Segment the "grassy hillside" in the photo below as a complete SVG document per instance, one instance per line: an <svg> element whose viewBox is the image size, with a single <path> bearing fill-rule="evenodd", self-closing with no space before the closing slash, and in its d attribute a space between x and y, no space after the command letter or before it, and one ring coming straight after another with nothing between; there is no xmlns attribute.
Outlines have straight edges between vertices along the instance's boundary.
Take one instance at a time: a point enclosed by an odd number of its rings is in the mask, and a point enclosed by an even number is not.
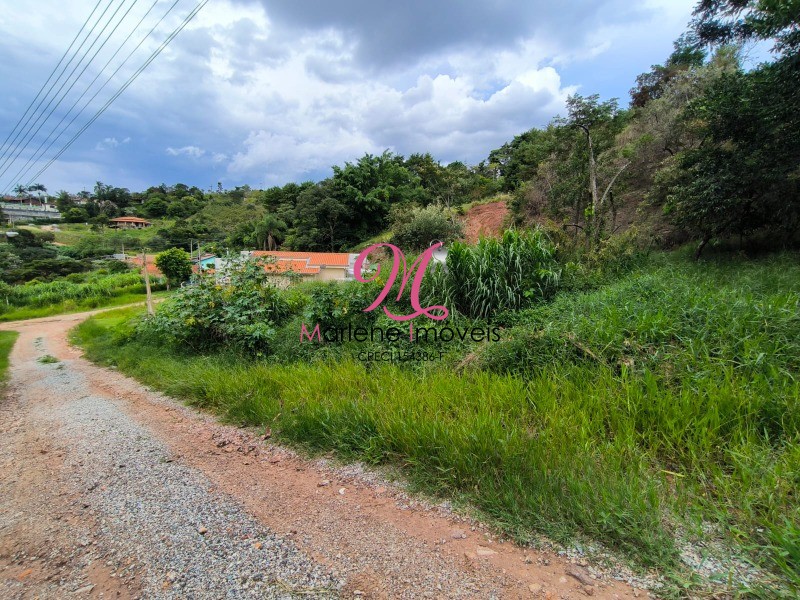
<svg viewBox="0 0 800 600"><path fill-rule="evenodd" d="M76 245L82 240L88 237L99 236L110 238L124 234L125 238L136 241L139 245L148 243L156 234L159 229L171 226L174 221L162 220L151 220L153 226L147 229L135 230L119 230L108 228L97 230L92 229L92 226L81 223L60 223L53 226L43 226L48 230L54 231L55 243L70 246ZM30 226L23 227L32 230L42 230L42 227ZM57 230L51 229L54 226Z"/></svg>

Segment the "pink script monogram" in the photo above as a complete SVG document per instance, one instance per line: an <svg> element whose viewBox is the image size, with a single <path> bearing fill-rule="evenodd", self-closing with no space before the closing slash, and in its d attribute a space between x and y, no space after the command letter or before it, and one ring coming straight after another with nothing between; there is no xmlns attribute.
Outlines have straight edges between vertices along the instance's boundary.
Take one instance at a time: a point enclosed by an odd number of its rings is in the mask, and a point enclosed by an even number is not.
<svg viewBox="0 0 800 600"><path fill-rule="evenodd" d="M375 281L380 276L380 264L371 278L365 278L362 271L364 262L369 254L380 247L385 247L391 249L393 256L393 262L392 269L382 290L373 303L364 310L364 312L372 311L383 303L390 291L400 271L401 265L403 270L401 283L397 297L397 301L401 298L409 279L413 276L410 293L411 306L415 312L407 315L394 315L387 307L383 306L384 313L393 320L402 322L424 315L433 320L439 321L446 319L449 314L448 309L442 305L434 305L424 308L420 306L419 296L422 279L435 251L444 244L440 242L431 246L416 259L408 269L404 253L397 247L388 243L380 243L372 245L362 251L356 259L354 267L354 275L357 280L364 283Z"/></svg>

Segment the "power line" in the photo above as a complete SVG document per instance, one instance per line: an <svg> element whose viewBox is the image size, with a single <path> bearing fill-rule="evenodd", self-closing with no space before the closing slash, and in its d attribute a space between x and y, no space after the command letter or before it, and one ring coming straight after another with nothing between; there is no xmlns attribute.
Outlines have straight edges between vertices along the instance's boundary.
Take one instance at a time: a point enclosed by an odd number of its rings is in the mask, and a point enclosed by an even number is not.
<svg viewBox="0 0 800 600"><path fill-rule="evenodd" d="M88 127L96 121L105 111L138 77L189 23L196 15L210 0L202 0L187 16L182 22L162 43L151 55L147 60L105 104L95 114L68 142L65 146L38 171L29 181L32 183L60 157Z"/></svg>
<svg viewBox="0 0 800 600"><path fill-rule="evenodd" d="M122 43L104 65L82 93L39 145L27 161L10 180L6 189L27 174L33 167L36 161L48 151L64 134L77 119L124 66L131 57L180 1L176 0L161 18L140 41L137 45L95 93L65 127L60 131L56 137L51 137L67 118L104 72L159 2L161 0L155 0L147 11L128 34ZM49 140L49 143L46 148L42 149Z"/></svg>
<svg viewBox="0 0 800 600"><path fill-rule="evenodd" d="M22 127L17 133L14 138L6 149L4 149L2 155L0 155L0 158L6 157L8 151L11 147L12 144L14 144L30 121L38 111L44 101L49 97L50 93L55 86L60 80L62 76L69 66L77 56L89 38L92 34L94 30L99 24L103 18L105 14L109 9L113 2L113 0L109 0L109 3L100 15L97 20L92 26L90 30L87 32L86 36L75 51L72 56L69 60L64 66L61 71L58 75L55 81L51 84L50 88L30 115ZM74 45L74 40L72 45L70 46ZM16 149L16 146L13 148Z"/></svg>
<svg viewBox="0 0 800 600"><path fill-rule="evenodd" d="M139 0L133 0L133 2L102 43L97 49L78 75L65 92L61 95L56 103L44 119L40 122L43 112L30 128L13 158L8 162L8 157L3 164L8 163L0 173L0 178L4 175L19 156L28 146L54 112L77 83L102 49L107 43ZM122 1L98 35L97 39L92 43L55 94L59 94L86 57L112 22L127 0ZM55 98L55 96L44 109L46 111ZM30 132L37 123L39 124L35 131Z"/></svg>
<svg viewBox="0 0 800 600"><path fill-rule="evenodd" d="M17 129L32 107L46 87L61 64L68 55L77 40L91 19L97 9L103 0L98 0L97 3L64 53L48 77L26 109L0 146L0 149L5 148L6 144Z"/></svg>

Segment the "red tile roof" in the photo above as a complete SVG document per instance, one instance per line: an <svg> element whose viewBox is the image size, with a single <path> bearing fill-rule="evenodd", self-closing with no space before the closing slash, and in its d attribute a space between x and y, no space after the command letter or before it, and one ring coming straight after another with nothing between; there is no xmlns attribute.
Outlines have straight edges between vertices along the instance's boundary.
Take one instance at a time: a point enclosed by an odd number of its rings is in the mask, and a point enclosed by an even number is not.
<svg viewBox="0 0 800 600"><path fill-rule="evenodd" d="M306 260L295 260L279 259L273 263L268 263L264 265L265 271L269 273L283 273L292 272L305 275L308 274L316 274L320 272L320 266L310 266Z"/></svg>
<svg viewBox="0 0 800 600"><path fill-rule="evenodd" d="M150 276L161 277L164 276L155 264L155 255L149 254L147 257L147 271ZM127 257L127 262L133 264L136 268L141 269L142 265L142 259L141 255L136 255Z"/></svg>
<svg viewBox="0 0 800 600"><path fill-rule="evenodd" d="M294 261L299 260L307 261L308 266L316 267L331 266L346 267L349 263L349 255L345 253L296 252L292 251L252 251L252 257L273 257L279 260L290 260Z"/></svg>
<svg viewBox="0 0 800 600"><path fill-rule="evenodd" d="M123 223L136 223L151 224L150 222L142 218L129 216L124 216L126 217L121 217L110 219L110 222Z"/></svg>

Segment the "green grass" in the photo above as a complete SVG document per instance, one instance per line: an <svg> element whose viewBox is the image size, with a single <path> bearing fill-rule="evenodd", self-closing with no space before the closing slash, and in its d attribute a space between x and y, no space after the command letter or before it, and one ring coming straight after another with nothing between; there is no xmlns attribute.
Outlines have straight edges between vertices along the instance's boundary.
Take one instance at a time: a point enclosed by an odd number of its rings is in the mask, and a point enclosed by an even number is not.
<svg viewBox="0 0 800 600"><path fill-rule="evenodd" d="M0 331L0 386L6 382L8 376L9 358L12 349L19 335L18 332L10 331Z"/></svg>
<svg viewBox="0 0 800 600"><path fill-rule="evenodd" d="M132 310L102 314L82 324L74 334L91 359L110 364L156 388L217 413L234 424L270 425L278 438L319 451L334 450L344 458L399 465L413 482L428 491L468 501L501 529L524 541L541 532L562 542L587 537L623 553L642 568L655 568L671 585L670 594L689 586L691 595L710 586L753 595L794 597L800 589L800 333L800 263L796 254L749 262L711 261L695 264L657 257L652 264L593 292L562 294L551 303L505 316L507 328L503 342L477 347L460 373L449 367L416 372L392 367L369 368L353 362L277 365L249 361L226 354L191 356L133 335ZM712 582L700 582L678 556L687 543L699 544L724 565ZM758 577L749 582L737 577L730 556L739 556L757 567Z"/></svg>
<svg viewBox="0 0 800 600"><path fill-rule="evenodd" d="M109 228L105 228L99 232L93 231L91 226L81 223L61 223L57 224L58 230L54 232L55 236L55 242L69 246L77 244L84 237L98 234L103 235L112 235L120 231L124 232L128 238L134 239L141 243L147 243L154 237L159 229L168 227L174 222L167 220L149 219L153 224L153 226L145 229L138 230L134 229L127 230L118 230ZM34 230L36 227L30 226L28 228Z"/></svg>
<svg viewBox="0 0 800 600"><path fill-rule="evenodd" d="M87 311L96 309L113 307L145 302L147 294L133 293L128 293L117 296L105 297L93 297L76 300L67 300L57 303L39 307L13 307L7 312L0 314L0 322L17 321ZM165 290L153 293L153 298L163 298L169 295Z"/></svg>

